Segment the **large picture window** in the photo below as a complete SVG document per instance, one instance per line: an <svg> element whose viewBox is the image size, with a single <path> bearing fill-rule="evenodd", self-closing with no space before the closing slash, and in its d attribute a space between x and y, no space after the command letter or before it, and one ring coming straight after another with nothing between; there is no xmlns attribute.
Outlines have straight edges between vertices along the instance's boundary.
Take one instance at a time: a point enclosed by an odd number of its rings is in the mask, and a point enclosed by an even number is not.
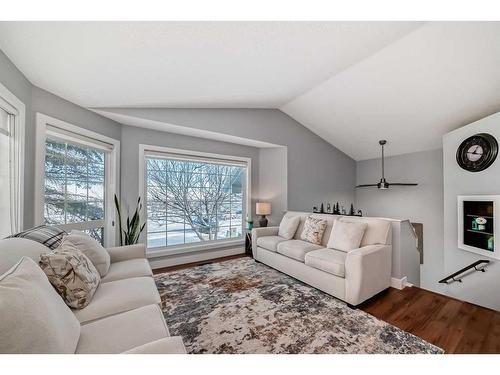
<svg viewBox="0 0 500 375"><path fill-rule="evenodd" d="M148 248L157 248L211 241L216 241L241 238L246 208L246 186L247 166L241 163L235 164L214 161L210 159L204 160L199 158L192 160L165 156L149 155L145 157L146 183L147 219L147 242Z"/></svg>

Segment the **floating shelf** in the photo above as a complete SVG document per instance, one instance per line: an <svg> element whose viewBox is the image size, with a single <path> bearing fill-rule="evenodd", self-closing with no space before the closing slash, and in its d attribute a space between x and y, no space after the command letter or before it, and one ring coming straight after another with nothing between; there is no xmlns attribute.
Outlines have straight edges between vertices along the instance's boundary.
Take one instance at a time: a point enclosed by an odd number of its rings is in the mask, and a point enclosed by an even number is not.
<svg viewBox="0 0 500 375"><path fill-rule="evenodd" d="M467 229L468 232L487 235L493 236L493 233L480 231L476 230Z"/></svg>

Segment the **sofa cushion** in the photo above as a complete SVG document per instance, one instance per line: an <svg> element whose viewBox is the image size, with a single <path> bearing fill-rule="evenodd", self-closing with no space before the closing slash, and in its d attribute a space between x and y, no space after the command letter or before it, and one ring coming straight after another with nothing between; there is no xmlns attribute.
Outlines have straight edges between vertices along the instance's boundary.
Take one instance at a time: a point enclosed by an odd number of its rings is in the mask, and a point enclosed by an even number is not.
<svg viewBox="0 0 500 375"><path fill-rule="evenodd" d="M54 249L60 246L63 236L67 234L65 231L57 227L53 226L42 225L14 234L6 238L24 238L38 242L51 249Z"/></svg>
<svg viewBox="0 0 500 375"><path fill-rule="evenodd" d="M104 277L107 273L110 267L110 256L106 249L98 242L93 238L86 234L80 231L72 231L69 235L65 236L63 242L72 244L86 255L90 260L98 271L101 277Z"/></svg>
<svg viewBox="0 0 500 375"><path fill-rule="evenodd" d="M37 263L41 254L46 253L49 249L45 246L35 241L22 238L8 238L6 239L0 240L0 275L6 272L19 262L20 259L24 256L29 257Z"/></svg>
<svg viewBox="0 0 500 375"><path fill-rule="evenodd" d="M168 337L169 333L161 311L158 305L148 305L136 309L118 314L86 324L82 325L80 339L75 353L84 354L109 354L120 353L126 351L153 341Z"/></svg>
<svg viewBox="0 0 500 375"><path fill-rule="evenodd" d="M276 252L277 250L277 245L282 242L287 240L279 236L264 236L262 237L258 237L257 240L257 245L260 247L264 248L264 249Z"/></svg>
<svg viewBox="0 0 500 375"><path fill-rule="evenodd" d="M149 263L147 259L132 259L123 261L120 262L112 263L106 276L101 279L101 282L107 282L125 279L135 277L152 276L153 274Z"/></svg>
<svg viewBox="0 0 500 375"><path fill-rule="evenodd" d="M127 279L114 281L100 284L90 304L86 307L82 309L73 311L78 320L82 323L138 308L147 305L160 303L160 297L153 278L149 277L136 277Z"/></svg>
<svg viewBox="0 0 500 375"><path fill-rule="evenodd" d="M295 259L299 261L304 262L306 253L315 250L322 248L318 245L299 240L287 240L289 241L280 242L277 247L277 252L288 257Z"/></svg>
<svg viewBox="0 0 500 375"><path fill-rule="evenodd" d="M320 245L327 225L327 221L323 219L314 218L312 217L308 217L305 222L303 230L301 234L301 239L310 243Z"/></svg>
<svg viewBox="0 0 500 375"><path fill-rule="evenodd" d="M4 274L0 278L0 353L74 353L77 345L80 333L80 325L78 321L51 285L46 276L35 261L27 257L22 257L20 261Z"/></svg>
<svg viewBox="0 0 500 375"><path fill-rule="evenodd" d="M347 254L346 252L330 249L325 248L309 252L305 256L305 264L309 266L323 271L343 278L345 277L345 261Z"/></svg>
<svg viewBox="0 0 500 375"><path fill-rule="evenodd" d="M178 336L169 337L154 341L132 349L125 352L122 354L186 354L186 350L182 340L182 337Z"/></svg>
<svg viewBox="0 0 500 375"><path fill-rule="evenodd" d="M283 238L288 240L292 239L300 223L300 217L298 216L288 215L286 214L282 219L280 223L279 228L278 235Z"/></svg>
<svg viewBox="0 0 500 375"><path fill-rule="evenodd" d="M64 240L60 247L50 252L41 255L39 265L47 276L50 282L58 292L62 298L69 307L80 309L88 305L91 301L100 281L100 277L99 273L90 260L79 250L72 244Z"/></svg>
<svg viewBox="0 0 500 375"><path fill-rule="evenodd" d="M345 217L340 219L341 221L348 222L362 222L367 224L367 227L363 236L360 246L362 247L370 245L383 244L391 244L391 231L392 227L390 221L382 219L366 218L347 218Z"/></svg>
<svg viewBox="0 0 500 375"><path fill-rule="evenodd" d="M347 252L351 251L360 247L360 244L367 226L367 224L363 222L351 222L336 220L333 225L329 240L327 246L329 248Z"/></svg>

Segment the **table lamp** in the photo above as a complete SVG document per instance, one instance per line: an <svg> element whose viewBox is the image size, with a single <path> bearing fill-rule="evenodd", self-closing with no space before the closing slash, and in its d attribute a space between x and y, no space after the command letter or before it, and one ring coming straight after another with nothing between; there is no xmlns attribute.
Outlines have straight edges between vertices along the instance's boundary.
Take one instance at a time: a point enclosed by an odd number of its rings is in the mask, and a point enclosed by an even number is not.
<svg viewBox="0 0 500 375"><path fill-rule="evenodd" d="M268 221L266 217L266 215L270 215L271 213L271 205L270 203L266 203L258 202L260 203L256 203L256 214L262 216L259 220L259 226L262 227L267 227Z"/></svg>

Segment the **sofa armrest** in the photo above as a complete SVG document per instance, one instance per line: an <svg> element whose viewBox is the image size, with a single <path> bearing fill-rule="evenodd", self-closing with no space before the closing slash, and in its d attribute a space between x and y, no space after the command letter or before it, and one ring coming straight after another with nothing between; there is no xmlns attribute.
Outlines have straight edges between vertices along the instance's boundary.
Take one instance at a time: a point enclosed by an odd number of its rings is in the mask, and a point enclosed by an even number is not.
<svg viewBox="0 0 500 375"><path fill-rule="evenodd" d="M107 249L110 256L111 263L114 263L132 259L146 259L146 248L145 244L136 244L132 245L113 247Z"/></svg>
<svg viewBox="0 0 500 375"><path fill-rule="evenodd" d="M186 354L186 350L183 343L181 336L175 336L173 337L168 337L151 342L131 349L122 354Z"/></svg>
<svg viewBox="0 0 500 375"><path fill-rule="evenodd" d="M253 228L252 231L252 250L254 259L256 259L257 241L258 237L269 236L274 236L278 235L279 227L275 226L276 227L269 227Z"/></svg>
<svg viewBox="0 0 500 375"><path fill-rule="evenodd" d="M345 263L346 302L355 306L385 289L390 286L392 261L392 245L370 245L348 252Z"/></svg>

